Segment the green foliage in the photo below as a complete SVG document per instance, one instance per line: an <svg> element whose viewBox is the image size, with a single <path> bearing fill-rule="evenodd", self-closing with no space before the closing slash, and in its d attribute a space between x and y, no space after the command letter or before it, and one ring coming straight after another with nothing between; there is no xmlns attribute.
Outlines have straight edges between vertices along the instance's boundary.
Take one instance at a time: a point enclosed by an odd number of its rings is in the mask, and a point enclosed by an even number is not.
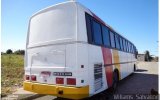
<svg viewBox="0 0 160 100"><path fill-rule="evenodd" d="M14 90L15 92L15 87L20 87L22 86L24 71L24 56L22 55L10 54L6 54L8 55L1 55L1 79L2 77L1 82L2 89L1 92L2 90L2 95L7 95L5 94L12 93Z"/></svg>
<svg viewBox="0 0 160 100"><path fill-rule="evenodd" d="M10 49L9 49L5 52L8 54L12 54L14 52Z"/></svg>
<svg viewBox="0 0 160 100"><path fill-rule="evenodd" d="M18 50L14 52L14 54L23 55L25 54L25 51L23 50Z"/></svg>

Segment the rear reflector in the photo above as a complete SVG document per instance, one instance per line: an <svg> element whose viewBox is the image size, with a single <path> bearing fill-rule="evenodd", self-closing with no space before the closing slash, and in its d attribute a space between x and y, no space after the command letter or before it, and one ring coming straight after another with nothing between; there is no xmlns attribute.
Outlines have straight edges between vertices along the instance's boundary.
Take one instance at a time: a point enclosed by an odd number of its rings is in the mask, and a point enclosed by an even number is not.
<svg viewBox="0 0 160 100"><path fill-rule="evenodd" d="M36 81L36 76L35 75L31 75L31 79L32 81Z"/></svg>
<svg viewBox="0 0 160 100"><path fill-rule="evenodd" d="M30 76L29 75L25 75L25 80L29 80L30 78Z"/></svg>
<svg viewBox="0 0 160 100"><path fill-rule="evenodd" d="M64 84L64 78L58 78L57 76L56 80L56 84Z"/></svg>
<svg viewBox="0 0 160 100"><path fill-rule="evenodd" d="M67 78L67 85L76 85L76 79L74 78Z"/></svg>

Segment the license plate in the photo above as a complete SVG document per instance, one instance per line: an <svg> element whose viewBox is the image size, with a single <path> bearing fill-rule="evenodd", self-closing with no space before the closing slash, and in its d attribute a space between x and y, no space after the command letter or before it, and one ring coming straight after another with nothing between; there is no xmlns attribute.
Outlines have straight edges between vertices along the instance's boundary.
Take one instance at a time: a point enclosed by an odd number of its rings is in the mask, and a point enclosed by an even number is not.
<svg viewBox="0 0 160 100"><path fill-rule="evenodd" d="M54 72L53 75L56 76L72 76L72 72Z"/></svg>

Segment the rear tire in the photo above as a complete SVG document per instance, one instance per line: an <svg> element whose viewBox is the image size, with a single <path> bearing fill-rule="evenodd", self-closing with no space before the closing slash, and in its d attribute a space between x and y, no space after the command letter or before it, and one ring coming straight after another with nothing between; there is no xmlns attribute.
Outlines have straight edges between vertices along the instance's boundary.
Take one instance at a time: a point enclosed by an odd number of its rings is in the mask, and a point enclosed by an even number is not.
<svg viewBox="0 0 160 100"><path fill-rule="evenodd" d="M111 92L114 93L116 92L118 84L119 78L118 71L114 71L113 76L113 83L111 88Z"/></svg>
<svg viewBox="0 0 160 100"><path fill-rule="evenodd" d="M136 70L136 65L134 63L134 73Z"/></svg>

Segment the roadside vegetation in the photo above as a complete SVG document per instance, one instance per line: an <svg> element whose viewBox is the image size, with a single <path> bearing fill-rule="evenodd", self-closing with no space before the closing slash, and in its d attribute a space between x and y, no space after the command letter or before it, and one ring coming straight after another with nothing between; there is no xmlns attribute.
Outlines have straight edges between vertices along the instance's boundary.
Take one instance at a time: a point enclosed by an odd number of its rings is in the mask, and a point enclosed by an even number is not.
<svg viewBox="0 0 160 100"><path fill-rule="evenodd" d="M2 97L8 95L6 94L11 94L13 92L17 90L17 88L22 87L23 80L24 70L24 52L22 55L20 52L19 53L17 49L17 51L13 53L11 50L7 50L6 53L1 53L1 89L2 95L1 95ZM18 50L20 51L22 50Z"/></svg>

